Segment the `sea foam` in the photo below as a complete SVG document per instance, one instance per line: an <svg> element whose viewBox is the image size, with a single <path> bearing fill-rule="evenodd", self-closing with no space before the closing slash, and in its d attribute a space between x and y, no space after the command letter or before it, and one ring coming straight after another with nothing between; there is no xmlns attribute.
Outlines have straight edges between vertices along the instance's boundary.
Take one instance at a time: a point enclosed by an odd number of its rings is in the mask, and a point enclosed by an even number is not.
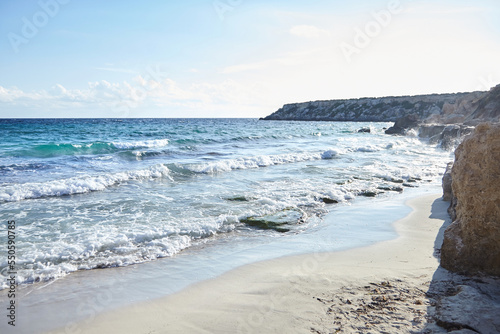
<svg viewBox="0 0 500 334"><path fill-rule="evenodd" d="M331 150L323 152L307 152L273 155L264 155L248 157L244 157L237 159L231 159L223 160L201 164L194 164L185 167L188 169L197 173L206 173L208 174L213 173L226 172L239 169L251 169L271 166L318 160L325 159L331 159L335 156L340 155L339 151Z"/></svg>
<svg viewBox="0 0 500 334"><path fill-rule="evenodd" d="M113 146L119 149L127 149L148 148L158 148L167 146L169 144L169 140L167 139L156 139L154 140L137 141L127 142L112 142Z"/></svg>
<svg viewBox="0 0 500 334"><path fill-rule="evenodd" d="M28 183L9 185L0 189L0 201L8 202L47 197L80 194L96 191L102 191L109 187L126 181L143 179L160 178L165 177L170 178L170 172L167 166L160 164L141 170L102 174L102 175L78 177L49 181L41 183Z"/></svg>

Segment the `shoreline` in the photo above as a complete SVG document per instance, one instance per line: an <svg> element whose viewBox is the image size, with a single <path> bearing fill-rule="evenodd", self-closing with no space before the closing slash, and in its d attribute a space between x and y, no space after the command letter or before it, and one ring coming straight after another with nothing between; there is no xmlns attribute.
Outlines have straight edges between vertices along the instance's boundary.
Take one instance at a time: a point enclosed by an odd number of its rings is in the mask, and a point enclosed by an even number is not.
<svg viewBox="0 0 500 334"><path fill-rule="evenodd" d="M337 205L321 220L310 226L306 232L278 237L269 235L252 238L231 237L189 249L173 257L134 265L100 270L86 270L78 271L59 279L21 286L17 297L20 308L19 319L24 320L15 326L13 333L44 333L76 323L82 323L100 314L172 295L197 283L210 280L230 271L245 265L278 258L314 253L338 252L367 246L382 241L396 238L397 234L393 226L394 222L406 216L412 209L405 204L410 199L427 194L438 193L437 186L424 188L413 188L403 194L393 194L376 198L362 198L348 205ZM0 292L0 303L7 301L5 290ZM0 323L0 329L10 330L5 323Z"/></svg>
<svg viewBox="0 0 500 334"><path fill-rule="evenodd" d="M446 210L448 203L443 201L439 193L411 199L406 203L414 210L408 215L392 224L399 236L395 239L380 242L364 247L329 253L313 253L257 262L234 269L215 278L196 283L175 294L150 301L143 302L117 310L99 314L91 319L59 329L49 333L91 333L114 332L133 333L168 332L197 333L255 333L259 332L278 333L328 333L335 330L381 330L396 332L421 330L428 325L425 315L431 306L425 294L439 265L435 250L443 230L443 225L450 222ZM352 319L335 319L340 314L350 314L355 302L366 303L364 299L367 295L372 303L375 293L385 291L378 303L381 312L370 315L366 312ZM402 308L392 306L399 320L392 322L384 307L398 291L411 291ZM334 306L334 298L345 301L343 305Z"/></svg>

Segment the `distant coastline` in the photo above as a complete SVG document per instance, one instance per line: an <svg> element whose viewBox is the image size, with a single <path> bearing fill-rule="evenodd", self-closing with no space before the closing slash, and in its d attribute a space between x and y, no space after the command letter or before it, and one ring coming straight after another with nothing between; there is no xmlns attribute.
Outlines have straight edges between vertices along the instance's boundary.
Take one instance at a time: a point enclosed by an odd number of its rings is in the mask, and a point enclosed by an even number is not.
<svg viewBox="0 0 500 334"><path fill-rule="evenodd" d="M322 121L393 122L400 118L415 114L422 123L445 124L458 124L476 125L482 121L498 121L500 116L499 108L493 108L500 104L500 84L487 92L476 91L478 92L443 94L435 94L411 96L348 99L313 101L287 104L273 113L261 119L266 120Z"/></svg>

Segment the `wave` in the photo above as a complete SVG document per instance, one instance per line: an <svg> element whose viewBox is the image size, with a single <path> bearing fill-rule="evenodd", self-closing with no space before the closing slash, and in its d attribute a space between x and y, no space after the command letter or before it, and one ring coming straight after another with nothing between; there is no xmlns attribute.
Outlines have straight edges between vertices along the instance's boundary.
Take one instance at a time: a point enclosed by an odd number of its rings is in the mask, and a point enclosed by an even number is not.
<svg viewBox="0 0 500 334"><path fill-rule="evenodd" d="M187 165L184 168L196 173L210 174L242 169L250 169L294 163L326 159L331 159L340 154L339 151L333 150L329 150L324 152L313 152L295 153L275 155L265 155L248 157L244 157L236 159L221 160L207 163Z"/></svg>
<svg viewBox="0 0 500 334"><path fill-rule="evenodd" d="M273 155L265 155L215 161L206 163L184 164L160 164L141 170L128 171L91 176L77 177L49 181L41 183L25 183L5 186L0 189L0 202L10 202L48 197L53 197L88 193L95 191L101 191L124 182L133 180L162 178L166 177L173 181L176 175L183 177L193 174L212 174L241 169L249 169L324 159L332 159L340 154L338 150L329 150L322 152L310 152Z"/></svg>
<svg viewBox="0 0 500 334"><path fill-rule="evenodd" d="M325 151L292 153L273 155L264 155L244 157L236 159L225 159L201 163L192 163L182 164L178 163L166 164L159 164L146 169L103 174L99 175L79 177L48 181L40 183L24 183L4 186L0 188L0 202L9 202L48 197L54 197L87 193L97 191L101 191L128 181L154 179L167 177L174 183L176 178L184 179L195 174L214 174L228 172L236 170L252 169L310 161L338 159L346 152L377 152L383 147L368 146L345 150L339 149L330 149ZM148 156L148 152L136 152L135 157ZM142 143L153 145L153 142ZM152 156L159 153L151 152ZM128 143L131 148L133 143Z"/></svg>
<svg viewBox="0 0 500 334"><path fill-rule="evenodd" d="M322 153L321 155L322 159L326 159L326 160L335 158L336 157L342 153L338 150L335 150L331 149L333 150L328 150Z"/></svg>
<svg viewBox="0 0 500 334"><path fill-rule="evenodd" d="M49 169L52 167L48 165L40 163L17 163L19 164L1 165L0 166L0 174L3 173L8 172L27 171L31 171L45 169Z"/></svg>
<svg viewBox="0 0 500 334"><path fill-rule="evenodd" d="M112 142L111 144L115 147L119 149L127 149L148 148L158 148L167 146L169 144L169 140L167 139L156 139L152 140L139 141L129 142Z"/></svg>
<svg viewBox="0 0 500 334"><path fill-rule="evenodd" d="M101 191L111 186L124 182L132 180L159 178L167 177L171 179L169 169L164 165L160 164L147 169L114 173L110 173L101 175L80 177L49 181L41 183L26 183L6 186L1 188L0 193L0 201L9 202L47 197L53 197L87 193L95 191Z"/></svg>
<svg viewBox="0 0 500 334"><path fill-rule="evenodd" d="M354 150L355 152L368 153L378 152L383 150L386 149L390 149L391 147L392 146L388 145L385 147L378 146L376 145L371 145L369 144L364 146L358 147Z"/></svg>
<svg viewBox="0 0 500 334"><path fill-rule="evenodd" d="M264 155L244 157L236 159L225 159L203 163L192 163L182 164L178 163L168 164L160 164L141 170L128 171L91 176L79 177L49 181L41 183L27 183L11 185L0 188L0 201L8 202L47 197L52 197L87 193L95 191L101 191L128 181L154 179L168 177L173 183L177 177L184 179L194 174L214 174L228 172L236 170L252 169L311 161L337 159L345 153L343 149L330 149L325 151L292 153L273 155ZM381 147L367 146L354 149L349 149L345 152L375 152L382 149Z"/></svg>
<svg viewBox="0 0 500 334"><path fill-rule="evenodd" d="M160 148L169 145L169 139L155 139L153 140L132 141L130 142L125 141L109 142L97 142L77 144L68 143L46 144L37 145L30 148L11 152L9 155L14 156L23 156L43 158L48 158L69 155L91 155L108 154L126 150Z"/></svg>
<svg viewBox="0 0 500 334"><path fill-rule="evenodd" d="M191 227L182 230L169 226L158 226L130 225L126 232L109 231L106 226L96 226L92 231L82 230L76 240L69 240L63 236L52 243L50 251L42 247L27 249L16 264L17 280L18 284L42 282L63 277L72 272L79 270L87 270L100 268L120 267L154 260L159 258L170 257L189 247L198 240L205 239L217 233L222 233L234 230L239 218L234 216L222 216L215 218L205 219L197 224L185 225ZM7 276L8 268L7 261L1 261L0 266L0 277ZM0 290L7 287L6 281L0 282Z"/></svg>

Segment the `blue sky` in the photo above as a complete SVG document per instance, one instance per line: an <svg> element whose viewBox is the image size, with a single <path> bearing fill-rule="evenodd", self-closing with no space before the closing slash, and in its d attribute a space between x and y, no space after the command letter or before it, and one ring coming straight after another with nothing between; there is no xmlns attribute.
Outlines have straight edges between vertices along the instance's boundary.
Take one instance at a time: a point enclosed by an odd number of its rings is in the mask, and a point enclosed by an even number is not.
<svg viewBox="0 0 500 334"><path fill-rule="evenodd" d="M496 0L460 1L379 0L365 1L222 0L146 1L41 0L37 1L1 0L0 5L0 117L260 117L270 114L285 103L326 99L486 90L500 82L500 3Z"/></svg>

